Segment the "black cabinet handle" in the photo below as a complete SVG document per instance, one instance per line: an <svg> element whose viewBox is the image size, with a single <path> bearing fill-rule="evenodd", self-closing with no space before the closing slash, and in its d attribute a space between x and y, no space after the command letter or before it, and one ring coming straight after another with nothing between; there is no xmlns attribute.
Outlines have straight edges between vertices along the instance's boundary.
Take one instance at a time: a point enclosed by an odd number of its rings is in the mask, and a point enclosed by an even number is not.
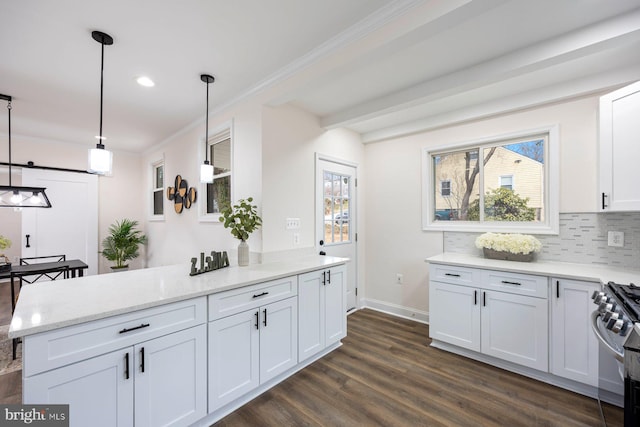
<svg viewBox="0 0 640 427"><path fill-rule="evenodd" d="M125 379L129 379L130 375L129 374L129 354L128 351L125 355Z"/></svg>
<svg viewBox="0 0 640 427"><path fill-rule="evenodd" d="M30 236L28 233L25 237L26 237L26 248L30 248L31 247L29 242Z"/></svg>
<svg viewBox="0 0 640 427"><path fill-rule="evenodd" d="M605 199L607 196L603 191L602 193L602 209L604 210L607 206L605 200Z"/></svg>
<svg viewBox="0 0 640 427"><path fill-rule="evenodd" d="M446 273L445 272L445 276L456 277L461 277L461 275L460 274Z"/></svg>
<svg viewBox="0 0 640 427"><path fill-rule="evenodd" d="M521 286L521 283L517 282L506 281L504 280L500 282L504 284L505 284Z"/></svg>
<svg viewBox="0 0 640 427"><path fill-rule="evenodd" d="M255 294L254 293L253 298L256 298L267 295L270 293L268 292L263 292L259 294Z"/></svg>
<svg viewBox="0 0 640 427"><path fill-rule="evenodd" d="M326 271L323 271L322 275L323 277L322 282L323 286L326 286Z"/></svg>
<svg viewBox="0 0 640 427"><path fill-rule="evenodd" d="M486 306L486 292L483 291L483 306Z"/></svg>
<svg viewBox="0 0 640 427"><path fill-rule="evenodd" d="M142 347L140 351L141 361L141 372L144 373L145 371L145 356L144 347Z"/></svg>
<svg viewBox="0 0 640 427"><path fill-rule="evenodd" d="M267 310L266 307L263 311L264 315L263 323L266 328L267 324Z"/></svg>
<svg viewBox="0 0 640 427"><path fill-rule="evenodd" d="M259 311L258 311L255 313L256 321L255 325L256 329L259 329Z"/></svg>
<svg viewBox="0 0 640 427"><path fill-rule="evenodd" d="M557 279L556 284L556 294L557 298L560 298L559 279L558 281Z"/></svg>
<svg viewBox="0 0 640 427"><path fill-rule="evenodd" d="M474 290L474 305L477 305L478 301L477 303L477 295L478 291L476 290Z"/></svg>
<svg viewBox="0 0 640 427"><path fill-rule="evenodd" d="M331 273L329 269L328 272L328 278L327 280L328 284L331 284Z"/></svg>
<svg viewBox="0 0 640 427"><path fill-rule="evenodd" d="M147 323L148 324L142 324L138 326L131 328L125 328L119 331L120 335L121 334L144 328L148 327L151 325Z"/></svg>

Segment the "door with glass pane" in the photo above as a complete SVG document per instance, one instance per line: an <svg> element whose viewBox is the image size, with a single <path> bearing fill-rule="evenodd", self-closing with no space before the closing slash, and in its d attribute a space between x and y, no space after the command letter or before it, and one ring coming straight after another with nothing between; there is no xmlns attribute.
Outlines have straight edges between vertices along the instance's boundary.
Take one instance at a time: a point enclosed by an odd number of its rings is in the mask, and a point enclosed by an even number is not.
<svg viewBox="0 0 640 427"><path fill-rule="evenodd" d="M352 261L348 264L346 289L347 295L347 310L357 308L357 263L356 188L357 167L350 163L317 155L316 163L316 239L318 250L330 256L345 257Z"/></svg>

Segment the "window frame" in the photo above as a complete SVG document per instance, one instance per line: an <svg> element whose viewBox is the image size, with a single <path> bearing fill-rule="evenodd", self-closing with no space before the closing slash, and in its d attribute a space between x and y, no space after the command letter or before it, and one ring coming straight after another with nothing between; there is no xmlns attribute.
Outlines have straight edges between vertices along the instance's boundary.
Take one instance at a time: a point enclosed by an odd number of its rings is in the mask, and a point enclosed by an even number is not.
<svg viewBox="0 0 640 427"><path fill-rule="evenodd" d="M166 173L166 166L164 156L164 152L160 159L158 159L149 163L150 185L149 184L150 190L148 194L150 194L150 199L148 204L149 208L149 221L164 221L165 219L164 213L166 208L165 203L165 187L167 174ZM159 215L154 213L154 195L157 191L161 192L162 207L163 213ZM156 187L156 170L160 165L163 169L163 187Z"/></svg>
<svg viewBox="0 0 640 427"><path fill-rule="evenodd" d="M422 147L422 154L422 231L435 231L485 232L489 231L511 233L546 234L558 235L559 231L559 164L560 160L559 143L559 125L550 125L542 127L486 137L469 141L453 143L430 147ZM499 146L503 141L532 138L543 134L548 138L545 145L544 192L545 220L537 223L492 221L488 222L476 221L435 221L433 217L436 186L434 174L432 156L434 155L476 148L480 150L486 147ZM484 173L481 164L481 172L478 178L479 188L483 188ZM481 200L485 196L480 194Z"/></svg>
<svg viewBox="0 0 640 427"><path fill-rule="evenodd" d="M443 197L450 197L451 195L451 180L440 180L440 195ZM444 189L443 185L444 183L448 183L448 194L443 194L443 189Z"/></svg>
<svg viewBox="0 0 640 427"><path fill-rule="evenodd" d="M211 128L207 137L207 144L205 144L204 138L199 138L199 153L198 166L203 163L206 155L206 150L210 150L213 145L229 140L230 142L230 161L231 171L220 174L214 175L214 180L221 177L229 176L231 181L230 188L230 200L234 201L234 188L235 184L234 175L235 168L234 155L234 142L233 121L229 120L213 128ZM198 209L200 222L207 222L220 223L219 219L221 215L220 213L207 213L207 183L200 183L200 193L198 197L199 201L199 207ZM213 159L210 160L213 165Z"/></svg>
<svg viewBox="0 0 640 427"><path fill-rule="evenodd" d="M515 188L515 179L513 174L509 174L505 175L500 175L499 178L498 187L503 188L508 188L512 190ZM510 178L511 182L510 187L503 185L502 180L504 178Z"/></svg>

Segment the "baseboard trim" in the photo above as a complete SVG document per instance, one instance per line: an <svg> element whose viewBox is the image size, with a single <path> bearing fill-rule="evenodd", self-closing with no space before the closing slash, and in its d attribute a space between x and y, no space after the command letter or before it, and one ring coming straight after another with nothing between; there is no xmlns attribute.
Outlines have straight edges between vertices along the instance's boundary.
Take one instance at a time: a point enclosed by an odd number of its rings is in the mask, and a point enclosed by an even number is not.
<svg viewBox="0 0 640 427"><path fill-rule="evenodd" d="M361 308L367 308L388 314L426 324L429 324L429 313L412 308L372 299L361 299Z"/></svg>

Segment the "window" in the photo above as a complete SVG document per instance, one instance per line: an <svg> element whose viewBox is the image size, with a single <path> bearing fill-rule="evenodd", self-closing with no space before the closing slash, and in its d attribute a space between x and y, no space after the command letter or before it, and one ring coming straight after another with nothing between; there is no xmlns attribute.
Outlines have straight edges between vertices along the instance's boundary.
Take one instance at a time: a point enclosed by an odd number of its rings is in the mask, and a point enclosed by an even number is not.
<svg viewBox="0 0 640 427"><path fill-rule="evenodd" d="M209 159L214 168L214 176L213 183L203 184L203 191L205 198L202 204L202 215L201 219L213 221L218 221L220 215L217 215L225 205L231 203L232 167L232 138L229 126L209 138L207 146Z"/></svg>
<svg viewBox="0 0 640 427"><path fill-rule="evenodd" d="M446 197L450 196L451 194L451 181L449 180L444 180L440 182L440 192L441 196Z"/></svg>
<svg viewBox="0 0 640 427"><path fill-rule="evenodd" d="M351 180L350 176L332 172L325 171L323 176L324 200L324 240L325 244L351 242L349 209L351 200Z"/></svg>
<svg viewBox="0 0 640 427"><path fill-rule="evenodd" d="M558 228L557 127L493 138L471 143L431 150L423 149L423 175L426 182L423 188L423 228L468 231L482 231L491 230L509 232L557 233Z"/></svg>
<svg viewBox="0 0 640 427"><path fill-rule="evenodd" d="M503 175L505 176L500 176L499 181L499 185L501 188L505 188L511 190L513 190L513 175Z"/></svg>
<svg viewBox="0 0 640 427"><path fill-rule="evenodd" d="M151 207L152 219L163 219L164 211L164 160L151 164L152 172L152 200Z"/></svg>

